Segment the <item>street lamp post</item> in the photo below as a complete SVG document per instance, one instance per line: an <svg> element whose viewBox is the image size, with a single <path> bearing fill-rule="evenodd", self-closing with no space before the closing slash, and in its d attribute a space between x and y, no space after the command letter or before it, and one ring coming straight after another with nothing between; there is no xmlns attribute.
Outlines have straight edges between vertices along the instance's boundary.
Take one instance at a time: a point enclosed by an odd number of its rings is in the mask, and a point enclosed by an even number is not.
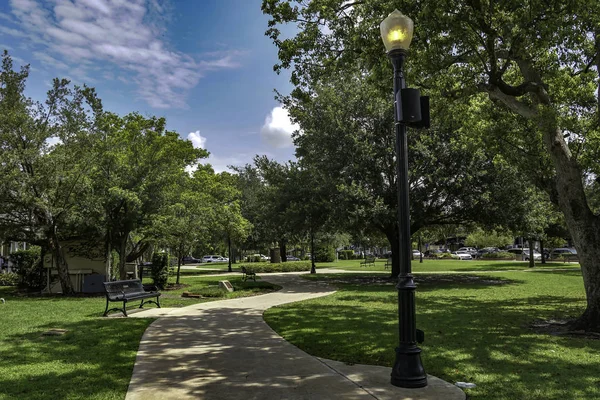
<svg viewBox="0 0 600 400"><path fill-rule="evenodd" d="M423 122L421 116L421 99L418 90L406 88L403 70L403 66L413 34L413 21L395 9L380 25L381 35L394 71L395 121L397 173L399 252L400 267L397 286L398 294L399 342L396 350L396 358L391 375L391 385L407 388L417 388L427 386L427 377L422 364L420 355L421 350L417 345L417 337L415 303L415 291L416 287L411 272L411 245L409 199L408 168L408 155L406 129L406 124Z"/></svg>

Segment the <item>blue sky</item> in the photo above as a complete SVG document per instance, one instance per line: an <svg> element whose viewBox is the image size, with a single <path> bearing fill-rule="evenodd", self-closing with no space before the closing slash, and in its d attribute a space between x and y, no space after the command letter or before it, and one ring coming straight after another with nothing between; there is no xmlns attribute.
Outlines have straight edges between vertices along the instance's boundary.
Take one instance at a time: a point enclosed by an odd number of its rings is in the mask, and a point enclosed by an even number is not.
<svg viewBox="0 0 600 400"><path fill-rule="evenodd" d="M288 73L276 75L271 68L277 61L277 50L265 33L268 18L260 10L261 0L11 0L0 2L0 47L8 49L16 64L31 64L31 71L26 94L37 100L43 100L53 77L67 77L77 84L85 83L96 88L107 110L125 114L133 111L167 117L168 128L211 152L209 161L217 171L225 170L228 164L240 165L250 162L255 154L265 154L280 161L293 158L294 151L290 136L295 127L290 123L287 114L274 99L274 89L287 94L291 89Z"/></svg>

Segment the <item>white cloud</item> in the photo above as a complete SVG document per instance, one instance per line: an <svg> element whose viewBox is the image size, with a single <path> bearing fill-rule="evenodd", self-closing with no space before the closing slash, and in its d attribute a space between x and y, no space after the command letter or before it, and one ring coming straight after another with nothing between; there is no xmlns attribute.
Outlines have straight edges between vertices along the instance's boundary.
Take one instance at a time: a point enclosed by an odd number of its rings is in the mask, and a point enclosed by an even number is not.
<svg viewBox="0 0 600 400"><path fill-rule="evenodd" d="M273 147L280 148L290 147L293 145L292 134L300 129L299 125L291 122L288 112L283 107L279 106L274 108L266 118L265 122L261 129L261 135L264 141Z"/></svg>
<svg viewBox="0 0 600 400"><path fill-rule="evenodd" d="M192 142L194 148L198 148L205 149L205 143L206 145L207 138L204 137L200 135L200 131L198 130L199 131L192 132L188 134L187 139Z"/></svg>
<svg viewBox="0 0 600 400"><path fill-rule="evenodd" d="M163 38L167 17L163 7L156 0L55 0L49 4L42 0L10 0L12 11L20 29L0 26L0 32L13 36L26 37L36 48L36 58L46 64L60 68L64 65L79 69L75 75L82 78L90 76L89 71L99 64L112 63L123 71L132 74L131 80L137 87L137 95L155 108L186 107L186 95L208 71L239 67L235 57L241 53L235 50L215 53L194 58L182 52L170 48Z"/></svg>

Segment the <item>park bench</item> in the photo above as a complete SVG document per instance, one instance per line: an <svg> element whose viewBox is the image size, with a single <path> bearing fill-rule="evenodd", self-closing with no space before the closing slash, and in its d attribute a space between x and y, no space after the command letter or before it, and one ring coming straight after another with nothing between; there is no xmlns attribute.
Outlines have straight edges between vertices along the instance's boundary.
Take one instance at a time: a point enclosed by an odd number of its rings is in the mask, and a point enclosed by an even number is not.
<svg viewBox="0 0 600 400"><path fill-rule="evenodd" d="M392 259L391 257L387 259L385 265L384 269L387 269L392 267Z"/></svg>
<svg viewBox="0 0 600 400"><path fill-rule="evenodd" d="M375 256L367 256L360 264L361 267L375 266Z"/></svg>
<svg viewBox="0 0 600 400"><path fill-rule="evenodd" d="M243 274L243 281L245 281L249 278L253 279L253 281L256 281L256 273L250 270L246 269L246 267L242 266L241 265L241 270Z"/></svg>
<svg viewBox="0 0 600 400"><path fill-rule="evenodd" d="M143 308L143 305L147 303L154 303L160 308L159 298L162 294L154 287L150 287L148 292L139 278L134 280L124 280L108 282L103 282L106 295L106 308L104 314L105 317L110 311L120 311L127 317L126 307L128 302L140 300L141 302L138 308ZM123 302L123 308L113 308L109 310L109 302ZM150 298L156 298L156 300L144 300Z"/></svg>

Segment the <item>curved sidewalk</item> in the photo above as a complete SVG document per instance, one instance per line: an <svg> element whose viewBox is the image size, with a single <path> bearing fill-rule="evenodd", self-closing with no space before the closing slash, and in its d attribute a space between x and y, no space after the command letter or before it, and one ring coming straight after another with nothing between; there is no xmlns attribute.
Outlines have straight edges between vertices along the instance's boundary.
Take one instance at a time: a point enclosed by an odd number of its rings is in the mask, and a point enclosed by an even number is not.
<svg viewBox="0 0 600 400"><path fill-rule="evenodd" d="M259 296L203 303L176 309L151 309L131 315L131 317L159 317L144 333L137 356L126 400L178 399L356 399L424 399L463 400L466 396L460 389L430 375L428 387L421 389L402 389L391 386L388 381L391 368L361 365L352 365L316 358L302 351L279 336L263 321L262 313L272 306L333 294L332 288L322 283L310 282L289 274L269 274L268 281L283 286L281 291Z"/></svg>

